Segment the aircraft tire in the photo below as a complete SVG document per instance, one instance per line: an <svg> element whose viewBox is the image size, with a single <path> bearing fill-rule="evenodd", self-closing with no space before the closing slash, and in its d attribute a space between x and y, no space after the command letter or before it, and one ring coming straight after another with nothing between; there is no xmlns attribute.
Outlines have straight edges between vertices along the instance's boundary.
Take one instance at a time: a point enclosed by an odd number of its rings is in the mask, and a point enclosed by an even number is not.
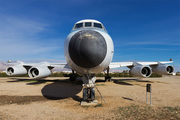
<svg viewBox="0 0 180 120"><path fill-rule="evenodd" d="M83 91L83 100L87 100L87 88L84 88Z"/></svg>
<svg viewBox="0 0 180 120"><path fill-rule="evenodd" d="M92 101L95 100L95 88L91 88L91 99Z"/></svg>
<svg viewBox="0 0 180 120"><path fill-rule="evenodd" d="M110 76L105 76L105 82L111 82L112 80Z"/></svg>
<svg viewBox="0 0 180 120"><path fill-rule="evenodd" d="M71 81L75 81L76 79L76 77L70 77L69 81L70 80Z"/></svg>

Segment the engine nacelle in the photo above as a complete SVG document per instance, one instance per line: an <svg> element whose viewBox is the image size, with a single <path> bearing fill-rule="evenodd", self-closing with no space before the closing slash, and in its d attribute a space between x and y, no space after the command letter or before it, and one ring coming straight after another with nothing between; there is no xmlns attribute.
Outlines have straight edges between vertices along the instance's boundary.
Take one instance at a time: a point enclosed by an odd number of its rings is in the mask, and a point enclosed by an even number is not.
<svg viewBox="0 0 180 120"><path fill-rule="evenodd" d="M26 68L25 68L22 66L19 65L17 66L8 67L6 70L6 74L10 76L23 75L27 74L27 72Z"/></svg>
<svg viewBox="0 0 180 120"><path fill-rule="evenodd" d="M172 74L174 71L174 67L170 65L159 65L155 66L149 66L152 68L152 72L159 74L165 75Z"/></svg>
<svg viewBox="0 0 180 120"><path fill-rule="evenodd" d="M40 66L36 67L31 67L33 68L29 69L28 74L30 78L44 78L50 76L52 73L50 69L48 67L44 66Z"/></svg>
<svg viewBox="0 0 180 120"><path fill-rule="evenodd" d="M130 73L132 76L139 77L149 77L152 73L151 69L147 66L135 66L130 69Z"/></svg>

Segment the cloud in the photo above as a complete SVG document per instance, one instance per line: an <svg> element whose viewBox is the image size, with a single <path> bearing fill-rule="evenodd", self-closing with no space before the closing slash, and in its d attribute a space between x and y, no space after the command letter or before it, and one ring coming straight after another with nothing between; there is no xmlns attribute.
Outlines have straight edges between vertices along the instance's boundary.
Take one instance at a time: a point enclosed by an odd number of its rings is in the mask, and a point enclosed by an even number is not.
<svg viewBox="0 0 180 120"><path fill-rule="evenodd" d="M49 59L27 59L29 60L25 60L22 62L33 63L38 63L44 61L52 63L66 63L66 61L65 60L61 60Z"/></svg>
<svg viewBox="0 0 180 120"><path fill-rule="evenodd" d="M180 46L180 42L175 43L169 42L154 42L156 41L152 42L148 42L150 41L154 41L152 40L147 40L149 41L141 42L129 42L121 44L119 45L122 46L128 46L137 45L135 46L142 45L162 45L175 46Z"/></svg>
<svg viewBox="0 0 180 120"><path fill-rule="evenodd" d="M131 42L127 44L130 45L180 45L180 43L175 43L177 44L173 43L161 42Z"/></svg>
<svg viewBox="0 0 180 120"><path fill-rule="evenodd" d="M24 38L26 36L30 37L35 34L42 32L46 30L47 24L45 24L38 22L28 19L24 18L19 18L11 16L0 14L0 19L1 17L0 22L1 22L0 35L0 39L4 39L8 37L9 38Z"/></svg>
<svg viewBox="0 0 180 120"><path fill-rule="evenodd" d="M28 57L35 58L45 57L46 58L50 55L57 51L64 51L62 50L63 48L62 39L55 37L50 38L40 37L41 36L45 36L50 33L49 32L49 28L48 28L50 25L33 20L24 18L19 18L11 16L0 14L0 24L1 22L0 29L0 43L1 41L0 48L1 53L0 51L1 60L14 59L24 59ZM65 58L64 57L63 52L59 52L59 57Z"/></svg>
<svg viewBox="0 0 180 120"><path fill-rule="evenodd" d="M126 51L139 50L151 50L164 51L175 51L180 49L172 48L164 48L156 47L158 48L145 47L140 47L142 48L136 47L132 47L124 49L121 50Z"/></svg>

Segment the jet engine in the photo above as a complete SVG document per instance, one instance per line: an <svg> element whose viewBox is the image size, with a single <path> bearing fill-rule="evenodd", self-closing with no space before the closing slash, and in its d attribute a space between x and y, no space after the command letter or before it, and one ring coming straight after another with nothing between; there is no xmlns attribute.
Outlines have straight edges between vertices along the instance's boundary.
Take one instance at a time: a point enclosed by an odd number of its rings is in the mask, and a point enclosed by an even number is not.
<svg viewBox="0 0 180 120"><path fill-rule="evenodd" d="M159 74L165 75L172 74L174 71L174 67L170 65L158 65L154 66L149 66L152 68L152 72Z"/></svg>
<svg viewBox="0 0 180 120"><path fill-rule="evenodd" d="M48 67L44 66L39 66L35 67L31 67L33 68L29 69L28 74L30 78L44 78L50 76L52 73L50 69Z"/></svg>
<svg viewBox="0 0 180 120"><path fill-rule="evenodd" d="M17 66L8 67L6 70L6 74L10 76L20 75L24 75L28 73L27 72L26 68L25 68L22 66L19 65Z"/></svg>
<svg viewBox="0 0 180 120"><path fill-rule="evenodd" d="M139 77L149 77L150 76L152 72L150 68L147 66L135 66L130 69L130 73L132 76Z"/></svg>

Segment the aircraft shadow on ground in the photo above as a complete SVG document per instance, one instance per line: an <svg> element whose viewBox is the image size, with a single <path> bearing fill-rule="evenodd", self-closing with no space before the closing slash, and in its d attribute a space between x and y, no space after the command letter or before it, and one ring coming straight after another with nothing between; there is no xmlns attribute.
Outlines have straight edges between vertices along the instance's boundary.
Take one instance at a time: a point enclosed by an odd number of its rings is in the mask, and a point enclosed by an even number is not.
<svg viewBox="0 0 180 120"><path fill-rule="evenodd" d="M7 81L10 82L29 82L25 84L28 85L32 85L43 84L47 82L53 82L51 83L46 85L42 88L41 92L44 97L50 100L59 100L69 98L75 99L74 100L79 102L82 101L82 98L76 95L79 93L80 93L83 87L82 86L82 81L70 81L67 79L61 80L57 79L53 80L43 79L45 80L41 79L42 80L36 79L21 79L13 78L12 77L13 81Z"/></svg>
<svg viewBox="0 0 180 120"><path fill-rule="evenodd" d="M76 95L81 92L82 88L82 85L77 85L72 83L72 84L63 83L59 82L53 82L55 83L45 85L42 89L41 91L44 97L48 98L46 99L54 100L58 100L62 99L69 98L69 97L74 99L75 100L79 102L82 101L82 100L83 99Z"/></svg>
<svg viewBox="0 0 180 120"><path fill-rule="evenodd" d="M112 79L112 80L115 84L126 85L132 86L134 85L128 82L144 82L153 83L155 82L149 81L145 80L147 81L143 80L140 79L142 78L136 78L138 79Z"/></svg>
<svg viewBox="0 0 180 120"><path fill-rule="evenodd" d="M51 79L35 79L19 78L21 79L13 78L9 78L13 80L11 81L6 81L9 82L29 82L25 84L28 85L33 85L44 84L48 82L53 82L49 84L48 84L43 87L41 91L43 96L48 99L53 100L58 100L62 99L71 98L78 102L82 101L82 98L76 95L81 92L83 87L82 86L83 83L81 79L79 79L75 81L69 81L68 77L67 79L60 80L60 79L49 80ZM133 81L138 82L143 82L154 83L150 81L146 81L136 78L138 79L112 79L112 81L116 84L123 85L127 85L132 86L134 85L128 82L135 82ZM105 82L105 81L101 79L97 79L96 82L97 83ZM125 97L124 99L126 99Z"/></svg>
<svg viewBox="0 0 180 120"><path fill-rule="evenodd" d="M11 81L6 81L9 82L30 82L26 84L28 85L32 85L43 84L47 82L55 82L68 83L69 81L69 79L59 80L61 79L52 79L54 80L46 79L33 79L19 78L9 78L13 80Z"/></svg>
<svg viewBox="0 0 180 120"><path fill-rule="evenodd" d="M125 97L122 97L123 99L133 101L133 99Z"/></svg>

